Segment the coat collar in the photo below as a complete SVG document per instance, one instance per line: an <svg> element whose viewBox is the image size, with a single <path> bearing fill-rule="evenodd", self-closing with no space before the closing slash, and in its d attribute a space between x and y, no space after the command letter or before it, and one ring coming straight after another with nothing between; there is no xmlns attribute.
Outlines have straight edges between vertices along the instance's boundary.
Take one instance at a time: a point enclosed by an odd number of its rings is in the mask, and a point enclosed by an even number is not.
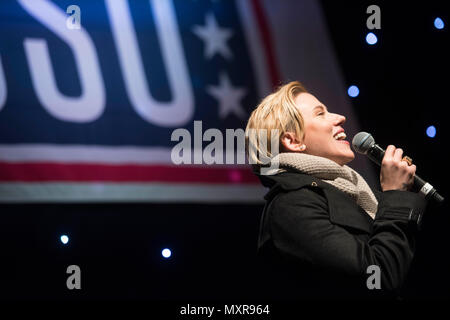
<svg viewBox="0 0 450 320"><path fill-rule="evenodd" d="M300 189L306 186L313 186L326 183L321 180L310 175L305 174L301 173L287 172L283 172L276 175L257 175L264 186L270 188L269 192L264 196L264 199L269 201L277 194L282 190L285 191L290 191Z"/></svg>
<svg viewBox="0 0 450 320"><path fill-rule="evenodd" d="M271 176L258 176L264 186L271 188L263 198L268 201L272 200L278 193L296 190L306 187L323 191L323 194L327 200L329 209L330 221L336 224L364 231L370 233L372 229L372 225L373 221L367 213L348 195L334 186L310 175L296 172L284 172L279 174ZM375 195L379 200L379 192L374 190Z"/></svg>

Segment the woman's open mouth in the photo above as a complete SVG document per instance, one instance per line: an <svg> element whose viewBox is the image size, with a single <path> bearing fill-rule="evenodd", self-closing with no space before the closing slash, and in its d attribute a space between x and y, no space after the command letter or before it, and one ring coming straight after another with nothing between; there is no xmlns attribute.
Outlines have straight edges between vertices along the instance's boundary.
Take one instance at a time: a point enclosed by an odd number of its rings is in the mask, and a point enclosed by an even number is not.
<svg viewBox="0 0 450 320"><path fill-rule="evenodd" d="M337 134L333 137L337 142L345 143L345 144L349 145L349 142L345 140L346 136L346 135L343 131Z"/></svg>

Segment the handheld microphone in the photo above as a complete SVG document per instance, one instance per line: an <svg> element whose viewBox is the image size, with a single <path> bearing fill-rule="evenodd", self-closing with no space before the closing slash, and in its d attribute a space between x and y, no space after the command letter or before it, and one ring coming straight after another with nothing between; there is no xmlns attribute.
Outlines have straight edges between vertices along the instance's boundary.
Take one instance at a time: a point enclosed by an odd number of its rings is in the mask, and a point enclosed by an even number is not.
<svg viewBox="0 0 450 320"><path fill-rule="evenodd" d="M354 137L352 141L352 145L355 151L359 153L367 155L370 160L371 160L380 166L385 153L385 150L375 143L375 141L371 134L364 132L358 132ZM422 179L416 174L414 176L414 189L419 191L426 199L432 199L439 204L443 203L444 199L436 190L430 183L426 182Z"/></svg>

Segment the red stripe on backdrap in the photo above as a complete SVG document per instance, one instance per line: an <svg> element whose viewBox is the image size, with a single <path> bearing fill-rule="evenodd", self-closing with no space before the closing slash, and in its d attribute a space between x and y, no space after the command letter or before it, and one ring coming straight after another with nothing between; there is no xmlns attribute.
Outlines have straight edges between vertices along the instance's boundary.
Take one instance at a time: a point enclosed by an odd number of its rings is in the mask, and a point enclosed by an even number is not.
<svg viewBox="0 0 450 320"><path fill-rule="evenodd" d="M257 22L262 38L263 45L266 53L266 58L269 70L270 77L273 89L274 88L280 85L280 77L277 65L270 31L265 14L261 5L260 0L252 0L251 2L254 10Z"/></svg>
<svg viewBox="0 0 450 320"><path fill-rule="evenodd" d="M46 181L83 182L92 182L96 181L111 182L142 182L197 183L257 183L258 180L250 169L236 168L226 168L190 166L140 165L116 165L82 164L37 163L14 163L0 162L0 181L7 182L42 182Z"/></svg>

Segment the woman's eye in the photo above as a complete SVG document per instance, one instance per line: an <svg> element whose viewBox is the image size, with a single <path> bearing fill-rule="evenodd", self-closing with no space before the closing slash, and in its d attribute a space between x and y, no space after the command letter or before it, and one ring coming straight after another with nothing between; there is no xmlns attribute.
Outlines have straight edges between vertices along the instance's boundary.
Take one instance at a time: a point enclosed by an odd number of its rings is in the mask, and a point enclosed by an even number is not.
<svg viewBox="0 0 450 320"><path fill-rule="evenodd" d="M318 113L318 115L323 115L324 113L325 112L322 112Z"/></svg>

